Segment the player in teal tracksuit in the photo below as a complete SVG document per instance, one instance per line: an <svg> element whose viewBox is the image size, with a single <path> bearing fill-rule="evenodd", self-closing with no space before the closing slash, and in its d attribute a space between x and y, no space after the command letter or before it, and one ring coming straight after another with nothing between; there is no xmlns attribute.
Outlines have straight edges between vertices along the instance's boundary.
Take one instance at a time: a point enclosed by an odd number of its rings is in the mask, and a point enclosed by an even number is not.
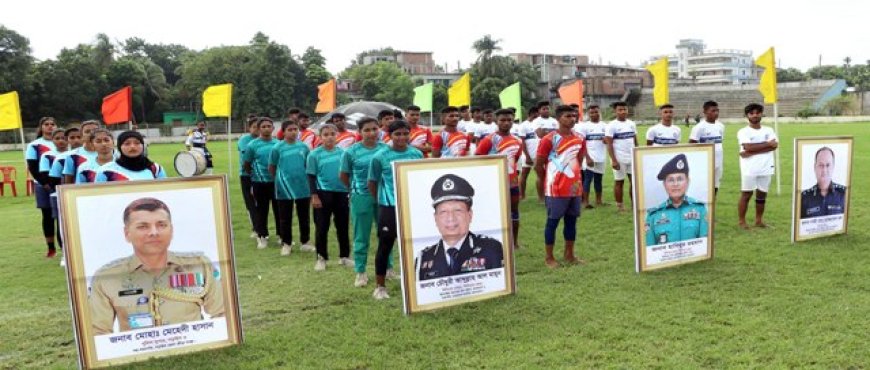
<svg viewBox="0 0 870 370"><path fill-rule="evenodd" d="M355 143L345 151L341 165L341 179L351 190L350 207L354 234L353 241L353 251L356 276L354 286L363 287L367 285L368 279L366 272L367 258L370 244L371 230L377 214L378 205L376 199L369 193L367 185L370 164L376 153L389 146L378 141L379 127L378 121L373 118L367 117L356 122L363 140ZM392 268L391 260L388 269Z"/></svg>
<svg viewBox="0 0 870 370"><path fill-rule="evenodd" d="M275 195L278 205L279 228L278 232L282 241L282 248L281 255L290 255L293 244L292 229L293 210L295 205L299 224L300 244L307 246L310 239L310 199L311 195L306 174L305 173L307 159L310 151L307 145L297 140L299 129L298 123L291 120L283 121L281 130L284 134L284 140L277 143L272 149L270 157L269 170L275 180Z"/></svg>
<svg viewBox="0 0 870 370"><path fill-rule="evenodd" d="M337 128L331 124L325 124L320 126L320 136L322 145L311 152L307 160L306 171L308 175L311 194L311 204L314 209L315 235L315 245L318 256L315 266L315 271L323 271L326 267L326 262L329 258L328 254L327 241L330 221L334 220L339 248L339 264L349 267L354 266L349 257L350 253L349 236L349 219L348 188L339 178L341 159L345 151L336 145L337 141Z"/></svg>

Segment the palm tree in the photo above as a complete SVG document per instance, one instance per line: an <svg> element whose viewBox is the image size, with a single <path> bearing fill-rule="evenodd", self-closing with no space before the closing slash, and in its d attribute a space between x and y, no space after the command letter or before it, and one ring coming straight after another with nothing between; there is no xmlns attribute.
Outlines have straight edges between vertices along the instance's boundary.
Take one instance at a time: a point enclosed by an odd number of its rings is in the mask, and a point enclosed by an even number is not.
<svg viewBox="0 0 870 370"><path fill-rule="evenodd" d="M473 43L472 47L478 54L477 63L481 64L481 69L486 74L490 60L494 51L500 51L501 47L497 44L503 40L499 39L493 39L488 33L481 38Z"/></svg>

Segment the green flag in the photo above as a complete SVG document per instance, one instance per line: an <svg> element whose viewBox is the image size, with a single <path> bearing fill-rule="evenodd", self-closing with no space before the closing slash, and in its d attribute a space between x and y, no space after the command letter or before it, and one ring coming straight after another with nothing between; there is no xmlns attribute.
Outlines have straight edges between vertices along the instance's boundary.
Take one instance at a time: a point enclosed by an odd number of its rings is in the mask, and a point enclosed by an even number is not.
<svg viewBox="0 0 870 370"><path fill-rule="evenodd" d="M503 109L512 107L516 109L516 113L515 118L522 121L523 111L521 100L521 92L520 83L518 82L504 89L499 95L500 102Z"/></svg>
<svg viewBox="0 0 870 370"><path fill-rule="evenodd" d="M433 86L435 85L431 82L414 88L415 95L413 100L413 104L420 107L422 112L432 112L433 90Z"/></svg>

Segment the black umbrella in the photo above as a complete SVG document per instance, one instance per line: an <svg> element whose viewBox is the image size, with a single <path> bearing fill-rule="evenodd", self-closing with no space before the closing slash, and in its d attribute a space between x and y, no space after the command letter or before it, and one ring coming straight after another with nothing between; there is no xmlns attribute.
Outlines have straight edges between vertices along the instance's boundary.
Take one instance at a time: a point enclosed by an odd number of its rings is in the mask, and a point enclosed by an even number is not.
<svg viewBox="0 0 870 370"><path fill-rule="evenodd" d="M405 112L392 104L381 102L360 101L347 104L338 107L319 119L312 127L316 129L322 124L332 117L336 113L343 113L346 117L346 123L347 129L357 130L356 122L364 117L377 118L378 113L384 110L388 110L392 111L399 110L404 116Z"/></svg>

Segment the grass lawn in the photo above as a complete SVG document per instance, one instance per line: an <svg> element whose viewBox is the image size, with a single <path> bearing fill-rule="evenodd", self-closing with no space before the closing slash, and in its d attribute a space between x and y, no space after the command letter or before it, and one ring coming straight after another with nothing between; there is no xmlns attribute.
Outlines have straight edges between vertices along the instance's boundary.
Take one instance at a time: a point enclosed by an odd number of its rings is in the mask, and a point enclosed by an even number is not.
<svg viewBox="0 0 870 370"><path fill-rule="evenodd" d="M725 172L716 210L715 256L714 260L640 275L635 274L632 213L615 214L612 196L612 174L605 176L605 200L612 205L582 213L578 230L578 249L589 265L551 270L543 265L544 208L531 196L522 203L521 249L516 253L518 295L408 317L403 316L398 282L387 283L392 299L378 302L370 298L373 287L353 288L353 270L330 263L326 272L314 273L314 253L297 253L281 258L273 241L267 250L256 250L239 191L236 161L230 178L242 319L246 342L240 347L149 361L130 368L570 368L805 368L870 368L870 266L870 218L870 190L866 187L870 172L870 124L795 124L780 126L782 194L768 196L766 220L772 229L738 230L736 212L740 185L736 134L741 125L727 125ZM45 250L33 197L10 198L8 193L0 203L0 368L75 368L76 356L65 277L56 259L43 259ZM795 245L789 243L793 136L854 135L855 145L849 234ZM150 156L174 174L170 160L182 144L149 146ZM219 172L226 172L226 143L211 143ZM23 180L22 152L2 152L0 165L16 164ZM369 274L373 275L374 247L369 258ZM561 231L557 235L557 252L561 252ZM683 126L683 142L690 131Z"/></svg>

